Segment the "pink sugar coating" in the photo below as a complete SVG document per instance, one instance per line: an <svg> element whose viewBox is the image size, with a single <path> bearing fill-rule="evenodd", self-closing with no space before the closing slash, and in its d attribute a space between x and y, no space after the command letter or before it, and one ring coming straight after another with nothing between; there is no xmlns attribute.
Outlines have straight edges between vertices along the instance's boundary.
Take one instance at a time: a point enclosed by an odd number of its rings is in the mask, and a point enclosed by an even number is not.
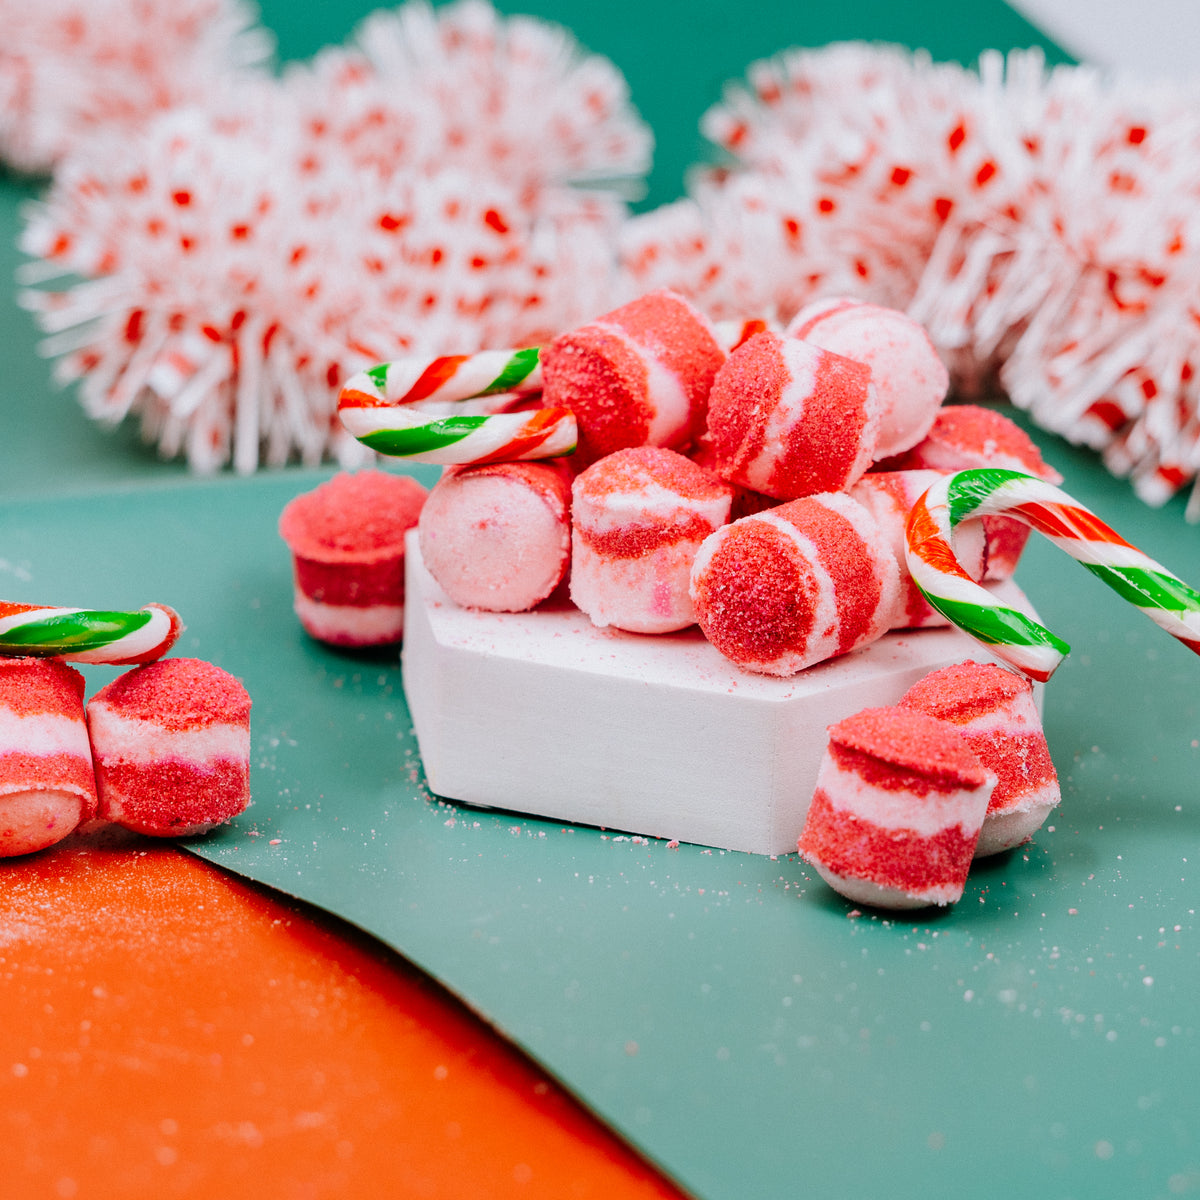
<svg viewBox="0 0 1200 1200"><path fill-rule="evenodd" d="M251 699L241 682L221 668L202 660L187 658L166 658L124 673L97 692L89 702L89 706L103 704L119 716L151 722L170 732L202 728L218 723L249 724Z"/></svg>
<svg viewBox="0 0 1200 1200"><path fill-rule="evenodd" d="M891 455L913 446L926 434L948 390L950 376L923 328L904 312L847 298L814 302L799 312L787 328L787 336L807 341L865 364L870 370L882 407L877 449L878 456Z"/></svg>
<svg viewBox="0 0 1200 1200"><path fill-rule="evenodd" d="M725 358L707 322L684 298L670 291L653 292L552 340L541 352L544 385L543 402L548 406L564 406L575 412L580 438L578 455L585 463L622 449L647 443L656 413L655 398L650 395L650 373L639 349L657 359L665 369L675 375L686 396L689 410L687 420L671 439L671 444L684 444L703 429L708 394L715 374ZM615 326L631 337L636 347L604 326Z"/></svg>
<svg viewBox="0 0 1200 1200"><path fill-rule="evenodd" d="M85 683L82 673L54 658L21 657L17 658L0 658L0 706L20 716L50 714L82 718Z"/></svg>
<svg viewBox="0 0 1200 1200"><path fill-rule="evenodd" d="M199 764L166 753L149 762L110 761L98 756L96 768L101 797L100 815L136 832L158 837L179 837L202 833L235 817L249 805L249 761L222 758Z"/></svg>
<svg viewBox="0 0 1200 1200"><path fill-rule="evenodd" d="M747 517L719 533L720 541L704 567L693 572L692 591L698 618L707 639L727 657L747 669L769 673L790 673L814 662L813 637L829 636L815 626L822 588L827 586L795 543L770 521ZM846 653L883 631L878 617L883 591L882 574L890 565L880 561L880 552L890 555L885 546L871 547L846 516L817 496L798 499L771 509L772 517L791 524L814 545L821 569L831 580L839 640L833 654Z"/></svg>
<svg viewBox="0 0 1200 1200"><path fill-rule="evenodd" d="M785 500L825 491L843 490L859 478L869 463L877 417L877 402L870 388L870 368L829 351L809 346L813 384L802 411L775 444L767 446L768 423L793 381L786 354L798 354L796 346L785 347L784 338L765 330L736 348L717 375L709 398L708 437L719 472L730 481ZM751 465L765 453L774 460L767 481L750 477Z"/></svg>
<svg viewBox="0 0 1200 1200"><path fill-rule="evenodd" d="M416 524L428 492L411 477L375 470L365 470L354 473L341 472L309 492L296 497L283 509L278 532L296 557L326 564L365 563L402 555L405 532Z"/></svg>
<svg viewBox="0 0 1200 1200"><path fill-rule="evenodd" d="M977 405L963 404L943 407L938 413L926 438L906 454L880 465L892 469L928 467L943 470L956 470L983 467L995 467L1024 471L1056 484L1062 481L1061 475L1045 462L1036 444L1014 421L997 411Z"/></svg>
<svg viewBox="0 0 1200 1200"><path fill-rule="evenodd" d="M882 783L890 773L922 776L939 790L972 789L981 787L987 782L987 773L976 755L953 726L923 712L900 706L865 709L829 727L830 752L849 751L860 758L855 767L870 770L869 782ZM872 769L865 766L870 759L876 764Z"/></svg>
<svg viewBox="0 0 1200 1200"><path fill-rule="evenodd" d="M564 578L570 558L570 473L560 461L520 463L498 463L447 470L433 490L418 522L421 552L426 567L448 596L459 606L493 611L526 611L544 600Z"/></svg>
<svg viewBox="0 0 1200 1200"><path fill-rule="evenodd" d="M725 358L711 327L699 312L680 294L664 289L644 295L599 319L621 326L640 345L650 349L663 365L677 376L685 388L693 416L692 435L697 436L703 429L706 403L713 379Z"/></svg>
<svg viewBox="0 0 1200 1200"><path fill-rule="evenodd" d="M1029 681L998 665L968 660L931 673L909 688L899 702L901 706L916 708L940 719L959 724L965 724L979 717L1008 707L1017 697L1032 691Z"/></svg>
<svg viewBox="0 0 1200 1200"><path fill-rule="evenodd" d="M593 464L579 475L577 485L582 496L589 501L598 501L607 496L634 491L655 483L685 500L710 501L732 494L730 487L713 472L678 453L665 448L648 446L622 450L607 456Z"/></svg>

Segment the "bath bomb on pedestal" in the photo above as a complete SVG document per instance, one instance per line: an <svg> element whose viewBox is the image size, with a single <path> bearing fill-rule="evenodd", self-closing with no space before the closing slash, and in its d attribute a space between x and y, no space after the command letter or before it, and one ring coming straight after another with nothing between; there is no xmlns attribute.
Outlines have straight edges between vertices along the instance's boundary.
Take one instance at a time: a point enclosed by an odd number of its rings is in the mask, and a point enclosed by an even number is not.
<svg viewBox="0 0 1200 1200"><path fill-rule="evenodd" d="M762 331L732 352L716 377L709 400L707 439L717 471L732 483L781 500L846 489L864 473L874 457L880 405L868 367L800 340Z"/></svg>
<svg viewBox="0 0 1200 1200"><path fill-rule="evenodd" d="M787 327L787 334L867 365L880 400L881 414L875 454L877 458L893 455L916 444L926 435L948 391L949 374L922 326L900 311L845 298L818 301L802 309Z"/></svg>
<svg viewBox="0 0 1200 1200"><path fill-rule="evenodd" d="M570 472L559 462L506 462L448 469L432 490L420 516L418 526L421 551L426 568L450 598L462 607L501 612L527 611L545 599L564 578L570 561Z"/></svg>
<svg viewBox="0 0 1200 1200"><path fill-rule="evenodd" d="M565 407L574 411L579 431L578 458L588 463L617 450L643 445L683 448L703 432L709 392L715 375L725 358L711 323L681 295L667 290L652 292L577 329L558 336L542 349L543 401L547 407Z"/></svg>
<svg viewBox="0 0 1200 1200"><path fill-rule="evenodd" d="M636 633L667 633L696 623L690 592L691 568L701 542L728 520L733 490L719 477L676 452L655 446L621 450L596 462L579 475L574 483L571 599L598 626L612 626Z"/></svg>
<svg viewBox="0 0 1200 1200"><path fill-rule="evenodd" d="M692 569L691 592L699 623L707 639L725 656L749 672L786 676L873 642L885 632L899 602L899 568L883 534L868 510L843 492L801 498L717 529L701 546Z"/></svg>

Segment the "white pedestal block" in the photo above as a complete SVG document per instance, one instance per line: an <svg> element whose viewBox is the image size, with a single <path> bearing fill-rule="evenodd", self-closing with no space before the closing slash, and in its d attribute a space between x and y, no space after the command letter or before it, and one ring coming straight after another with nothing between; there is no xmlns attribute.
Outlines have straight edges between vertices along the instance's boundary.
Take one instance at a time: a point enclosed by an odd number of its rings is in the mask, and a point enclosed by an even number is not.
<svg viewBox="0 0 1200 1200"><path fill-rule="evenodd" d="M971 658L984 662L987 652L958 630L940 629L893 633L867 647L784 679L747 674L722 657L696 628L666 635L640 635L596 627L559 592L532 613L504 614L463 610L448 599L424 569L414 535L407 547L404 685L430 789L447 799L621 831L762 854L794 852L812 794L829 725L864 708L892 704L918 679L935 669ZM1009 602L1029 608L1016 585L1005 583L995 590Z"/></svg>

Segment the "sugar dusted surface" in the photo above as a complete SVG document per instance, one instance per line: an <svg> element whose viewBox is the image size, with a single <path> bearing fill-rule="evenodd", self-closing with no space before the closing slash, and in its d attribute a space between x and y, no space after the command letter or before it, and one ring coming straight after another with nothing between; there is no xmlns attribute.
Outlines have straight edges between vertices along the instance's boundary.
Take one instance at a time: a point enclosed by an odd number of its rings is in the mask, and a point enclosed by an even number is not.
<svg viewBox="0 0 1200 1200"><path fill-rule="evenodd" d="M48 658L0 658L0 706L9 713L22 716L46 713L53 713L72 718L82 716L85 681L80 672L60 661Z"/></svg>
<svg viewBox="0 0 1200 1200"><path fill-rule="evenodd" d="M367 562L396 555L402 550L405 532L416 523L427 493L412 477L375 470L366 470L353 473L340 473L318 487L293 499L284 509L279 522L280 534L295 555L318 562Z"/></svg>
<svg viewBox="0 0 1200 1200"><path fill-rule="evenodd" d="M88 708L101 705L122 716L153 721L165 729L176 730L227 722L249 724L251 699L240 681L214 664L191 658L168 658L124 673L91 697Z"/></svg>
<svg viewBox="0 0 1200 1200"><path fill-rule="evenodd" d="M923 712L892 706L863 710L829 728L831 750L850 752L866 761L873 760L879 764L878 774L882 779L889 770L924 777L932 787L943 789L982 785L987 777L983 767L955 729Z"/></svg>

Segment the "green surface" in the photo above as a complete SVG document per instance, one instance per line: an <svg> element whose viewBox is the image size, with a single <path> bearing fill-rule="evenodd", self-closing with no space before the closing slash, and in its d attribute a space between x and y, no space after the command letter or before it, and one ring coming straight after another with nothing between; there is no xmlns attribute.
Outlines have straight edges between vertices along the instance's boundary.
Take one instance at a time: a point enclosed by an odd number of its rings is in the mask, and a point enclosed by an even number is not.
<svg viewBox="0 0 1200 1200"><path fill-rule="evenodd" d="M133 431L104 432L82 417L71 394L51 388L29 318L0 295L0 495L0 597L125 610L155 599L178 607L188 626L177 651L212 660L243 678L253 697L253 808L230 828L192 848L212 860L334 911L375 934L452 987L692 1191L713 1200L753 1197L1167 1197L1200 1191L1197 889L1191 858L1200 852L1200 662L1042 539L1032 544L1020 577L1048 625L1076 647L1047 690L1047 734L1064 783L1065 805L1033 846L979 867L960 906L935 920L856 917L797 861L678 847L446 804L426 794L393 657L341 655L304 638L292 614L289 562L274 527L284 502L326 475L302 470L198 482L139 447ZM586 44L616 60L660 143L650 202L677 195L684 165L701 155L698 115L753 58L788 45L854 36L908 41L969 62L985 45L1029 44L1028 26L997 4L901 6L862 0L820 11L776 4L746 15L725 5L622 3L524 6L572 25ZM1194 583L1200 578L1200 530L1183 524L1181 505L1148 511L1085 454L1041 438L1071 492L1144 550ZM287 58L343 38L368 4L263 4ZM37 187L8 180L0 188L0 269L11 270L17 208ZM90 691L116 671L87 667Z"/></svg>
<svg viewBox="0 0 1200 1200"><path fill-rule="evenodd" d="M1076 645L1047 691L1047 733L1064 781L1065 804L1033 846L980 866L955 910L932 919L857 918L792 856L772 859L625 837L447 804L425 793L395 661L388 655L344 656L305 638L291 613L289 559L273 528L282 504L321 476L302 473L7 504L3 512L4 596L124 607L156 599L178 606L188 625L177 651L212 660L242 677L253 698L253 807L230 828L192 846L208 859L333 910L398 948L485 1014L684 1184L703 1197L1172 1196L1200 1184L1195 1108L1200 1061L1195 998L1200 989L1195 858L1200 830L1200 662L1043 540L1032 545L1021 578L1049 625ZM1196 571L1198 530L1184 525L1177 507L1155 514L1122 496L1086 456L1047 445L1073 493L1163 562ZM116 672L88 667L89 690Z"/></svg>

